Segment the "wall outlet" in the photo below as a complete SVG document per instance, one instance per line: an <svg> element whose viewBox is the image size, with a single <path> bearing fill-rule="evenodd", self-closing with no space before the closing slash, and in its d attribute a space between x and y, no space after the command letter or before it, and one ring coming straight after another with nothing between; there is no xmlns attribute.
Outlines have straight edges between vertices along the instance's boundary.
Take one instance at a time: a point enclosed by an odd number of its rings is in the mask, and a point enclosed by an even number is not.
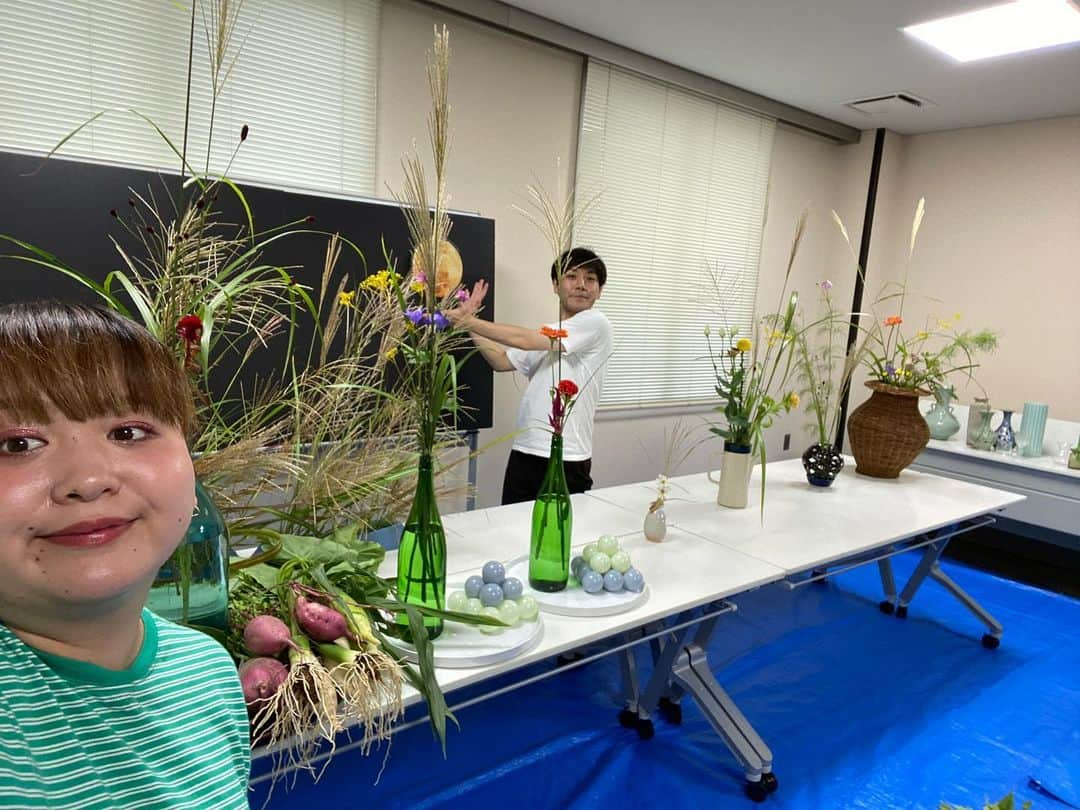
<svg viewBox="0 0 1080 810"><path fill-rule="evenodd" d="M790 447L791 441L791 433L786 433L788 434L784 434L782 451L783 450L787 451Z"/></svg>

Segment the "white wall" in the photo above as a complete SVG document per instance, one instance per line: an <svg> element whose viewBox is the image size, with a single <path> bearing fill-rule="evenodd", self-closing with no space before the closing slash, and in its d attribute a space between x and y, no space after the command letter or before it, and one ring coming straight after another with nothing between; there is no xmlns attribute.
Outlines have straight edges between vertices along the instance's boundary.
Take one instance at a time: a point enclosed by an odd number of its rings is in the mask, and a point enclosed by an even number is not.
<svg viewBox="0 0 1080 810"><path fill-rule="evenodd" d="M1080 246L1080 118L907 137L887 133L867 275L869 300L885 278L896 278L915 200L927 196L927 214L911 283L945 299L947 312L963 311L965 323L1002 330L1003 348L985 363L980 376L997 405L1040 399L1050 402L1053 417L1080 419L1079 320L1075 316L1080 280L1074 269ZM538 326L554 309L546 271L549 250L535 230L511 209L535 171L547 187L572 183L583 63L579 57L402 0L386 0L383 13L380 70L378 186L400 183L399 156L426 133L427 91L422 69L435 22L447 22L452 34L451 88L453 143L449 184L455 205L496 219L496 320ZM796 129L779 126L774 143L767 222L763 237L759 302L763 308L776 302L795 222L804 207L810 206L809 226L790 283L809 305L815 298L817 281L831 279L836 302L850 302L855 273L850 255L830 217L830 208L839 211L858 250L874 136L869 130L857 145L840 146ZM594 478L600 486L654 478L664 459L664 436L680 420L701 426L709 413L629 416L625 412L599 415L595 433ZM796 456L812 441L805 412L784 417L768 434L769 458ZM483 433L481 443L492 442L512 431L520 391L512 374L496 375L494 429ZM498 503L508 441L490 448L479 460L479 504ZM711 440L697 449L681 471L692 472L718 467L720 443ZM859 379L852 398L852 408L866 397ZM790 450L780 450L786 433L792 434ZM1033 355L1050 358L1049 364L1031 362Z"/></svg>

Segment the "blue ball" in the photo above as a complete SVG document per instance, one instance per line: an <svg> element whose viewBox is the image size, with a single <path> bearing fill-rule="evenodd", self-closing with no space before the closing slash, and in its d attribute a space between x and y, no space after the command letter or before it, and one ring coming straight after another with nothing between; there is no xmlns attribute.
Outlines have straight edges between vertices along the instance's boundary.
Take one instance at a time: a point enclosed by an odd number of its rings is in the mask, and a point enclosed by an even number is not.
<svg viewBox="0 0 1080 810"><path fill-rule="evenodd" d="M521 597L523 593L523 583L518 579L514 577L507 577L502 584L503 595L507 599L517 599Z"/></svg>
<svg viewBox="0 0 1080 810"><path fill-rule="evenodd" d="M610 592L617 592L623 590L624 584L624 576L614 569L610 569L603 575L603 585L604 589Z"/></svg>
<svg viewBox="0 0 1080 810"><path fill-rule="evenodd" d="M480 590L484 583L482 577L478 575L474 575L467 578L464 587L467 598L478 598Z"/></svg>
<svg viewBox="0 0 1080 810"><path fill-rule="evenodd" d="M586 566L588 564L582 556L578 555L572 559L570 564L571 572L575 579L580 580L581 572L581 568Z"/></svg>
<svg viewBox="0 0 1080 810"><path fill-rule="evenodd" d="M623 574L623 585L626 590L633 592L641 592L644 587L644 577L638 569L632 567Z"/></svg>
<svg viewBox="0 0 1080 810"><path fill-rule="evenodd" d="M594 594L603 590L604 584L602 576L589 568L582 570L582 575L580 579L581 584L586 593Z"/></svg>
<svg viewBox="0 0 1080 810"><path fill-rule="evenodd" d="M496 583L487 583L479 590L479 598L483 607L496 607L504 600L504 594L501 586Z"/></svg>
<svg viewBox="0 0 1080 810"><path fill-rule="evenodd" d="M486 562L482 569L483 583L490 583L501 584L505 578L505 569L502 563L494 560Z"/></svg>

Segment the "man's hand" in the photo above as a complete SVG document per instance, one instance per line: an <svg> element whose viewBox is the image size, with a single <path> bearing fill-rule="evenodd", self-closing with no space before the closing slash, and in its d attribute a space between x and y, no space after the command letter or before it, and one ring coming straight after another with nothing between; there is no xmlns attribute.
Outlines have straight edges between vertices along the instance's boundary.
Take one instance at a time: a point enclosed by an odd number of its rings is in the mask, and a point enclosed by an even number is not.
<svg viewBox="0 0 1080 810"><path fill-rule="evenodd" d="M468 326L468 321L476 316L489 289L489 284L482 279L476 282L469 296L466 300L459 302L457 306L445 312L447 318L454 326Z"/></svg>

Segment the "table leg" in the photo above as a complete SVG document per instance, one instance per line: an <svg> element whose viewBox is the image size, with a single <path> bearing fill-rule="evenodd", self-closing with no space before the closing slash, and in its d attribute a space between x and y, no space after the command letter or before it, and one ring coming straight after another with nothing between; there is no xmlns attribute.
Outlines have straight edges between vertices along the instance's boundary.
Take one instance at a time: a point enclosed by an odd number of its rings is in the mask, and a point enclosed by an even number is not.
<svg viewBox="0 0 1080 810"><path fill-rule="evenodd" d="M879 605L880 610L884 613L891 614L895 611L897 595L895 581L890 557L878 560L879 573L885 598Z"/></svg>

